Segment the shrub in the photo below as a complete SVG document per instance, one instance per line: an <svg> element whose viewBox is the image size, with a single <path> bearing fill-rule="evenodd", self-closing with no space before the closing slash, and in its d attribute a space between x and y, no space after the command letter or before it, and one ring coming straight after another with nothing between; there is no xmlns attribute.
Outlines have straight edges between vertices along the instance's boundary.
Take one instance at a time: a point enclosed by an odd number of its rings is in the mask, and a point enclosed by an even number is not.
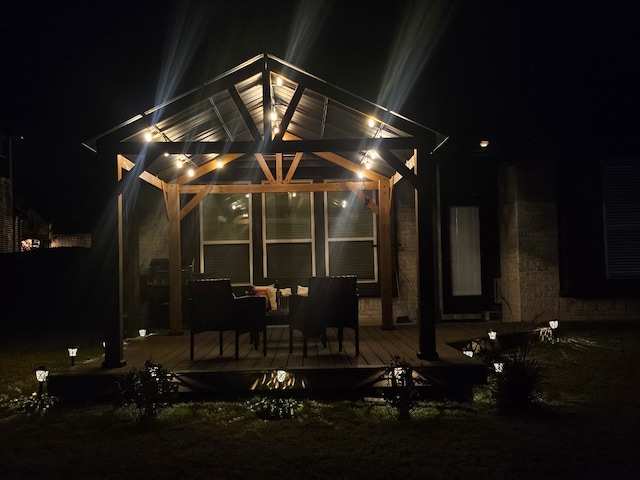
<svg viewBox="0 0 640 480"><path fill-rule="evenodd" d="M47 395L49 394L43 393L39 394L34 392L29 396L24 395L10 400L6 405L7 410L11 412L16 412L37 415L43 415L57 403L58 403L58 397Z"/></svg>
<svg viewBox="0 0 640 480"><path fill-rule="evenodd" d="M259 418L265 420L272 420L293 418L300 414L303 408L303 403L297 399L283 398L257 397L247 401L247 406L248 410Z"/></svg>
<svg viewBox="0 0 640 480"><path fill-rule="evenodd" d="M175 376L160 365L147 360L143 370L133 369L117 381L118 396L116 401L119 406L132 408L137 414L140 420L144 421L156 417L160 411L175 402L177 397L178 385L173 380Z"/></svg>
<svg viewBox="0 0 640 480"><path fill-rule="evenodd" d="M397 420L407 421L411 419L411 412L413 411L418 391L418 384L423 383L419 376L414 376L414 369L408 360L404 360L396 356L391 361L385 370L384 378L388 380L389 386L382 390L381 394L387 404L397 410Z"/></svg>
<svg viewBox="0 0 640 480"><path fill-rule="evenodd" d="M494 360L504 363L502 372L496 372L491 376L489 385L492 397L498 408L506 410L527 410L535 406L541 398L541 390L542 382L540 365L530 352L529 348L526 346L503 354Z"/></svg>

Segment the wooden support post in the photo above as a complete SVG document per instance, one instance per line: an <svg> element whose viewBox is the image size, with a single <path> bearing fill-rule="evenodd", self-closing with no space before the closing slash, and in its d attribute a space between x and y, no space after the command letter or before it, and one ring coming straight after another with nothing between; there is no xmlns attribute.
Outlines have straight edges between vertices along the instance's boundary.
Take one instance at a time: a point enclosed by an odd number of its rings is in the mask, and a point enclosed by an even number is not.
<svg viewBox="0 0 640 480"><path fill-rule="evenodd" d="M435 327L441 320L441 310L439 288L439 273L438 266L439 250L438 225L439 187L438 170L436 159L431 155L420 155L416 152L416 168L419 181L419 188L415 191L416 199L415 204L418 246L418 304L419 348L417 355L418 359L431 360L440 360L436 349L436 336Z"/></svg>
<svg viewBox="0 0 640 480"><path fill-rule="evenodd" d="M389 178L384 180L379 180L379 228L378 249L380 269L381 300L382 306L382 329L395 329L393 317L393 292L392 288L393 282L392 255L391 232L391 182Z"/></svg>
<svg viewBox="0 0 640 480"><path fill-rule="evenodd" d="M101 279L101 284L105 293L106 313L104 337L105 335L105 354L102 368L119 368L125 366L123 346L124 329L123 325L124 313L123 295L124 275L123 269L124 263L124 239L123 210L124 205L123 180L123 174L120 155L117 159L117 179L119 187L115 203L115 216L107 219L107 223L118 228L105 228L105 235L98 242L97 249L101 250L105 258L105 278ZM116 237L115 248L110 235L115 229Z"/></svg>
<svg viewBox="0 0 640 480"><path fill-rule="evenodd" d="M168 218L169 225L168 229L169 261L169 300L170 304L169 313L169 333L176 335L183 333L182 326L182 289L181 246L180 211L180 187L176 184L168 184L167 198Z"/></svg>

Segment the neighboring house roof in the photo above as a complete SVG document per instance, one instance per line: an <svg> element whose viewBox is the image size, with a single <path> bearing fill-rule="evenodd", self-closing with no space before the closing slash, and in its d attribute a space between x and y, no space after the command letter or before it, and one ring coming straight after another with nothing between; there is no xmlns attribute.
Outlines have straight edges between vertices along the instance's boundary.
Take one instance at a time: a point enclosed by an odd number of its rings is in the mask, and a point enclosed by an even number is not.
<svg viewBox="0 0 640 480"><path fill-rule="evenodd" d="M297 161L308 165L329 160L355 171L368 165L369 170L390 179L395 173L408 173L404 162L413 155L414 147L432 151L446 140L445 136L389 110L343 90L269 54L263 54L255 57L191 90L148 110L85 142L90 149L124 154L130 158L145 154L144 170L165 182L173 182L185 173L175 169L176 156L183 155L190 165L201 167L224 154L240 154L233 157L234 165L256 161L254 154L258 153L266 164L276 161L276 153L284 154L283 162L294 162L294 154L302 155ZM317 152L335 152L340 160L321 155ZM145 144L145 136L151 134L151 143ZM366 154L374 150L378 155Z"/></svg>

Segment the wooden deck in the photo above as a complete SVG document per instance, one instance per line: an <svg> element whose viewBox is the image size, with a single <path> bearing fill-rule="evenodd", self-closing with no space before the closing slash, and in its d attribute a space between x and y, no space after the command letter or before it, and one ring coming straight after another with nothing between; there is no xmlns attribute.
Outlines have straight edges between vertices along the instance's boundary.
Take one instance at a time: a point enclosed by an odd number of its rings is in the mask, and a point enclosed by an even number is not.
<svg viewBox="0 0 640 480"><path fill-rule="evenodd" d="M336 332L329 330L326 349L319 340L309 339L307 359L302 356L302 336L296 331L294 335L293 353L289 353L289 335L287 326L270 326L267 330L267 355L263 356L262 343L257 351L249 342L249 335L240 336L239 360L235 360L234 332L225 332L222 356L219 352L219 336L214 331L196 334L194 360L190 361L190 335L188 331L181 335L169 335L163 332L126 340L124 350L125 367L118 369L102 369L102 358L97 358L51 376L49 383L49 393L80 398L105 395L112 391L114 379L133 368L140 369L148 359L157 363L176 375L183 393L217 394L247 392L260 388L261 380L277 371L286 371L297 380L289 386L292 390L297 389L307 394L329 391L362 395L379 385L379 378L395 356L407 361L434 387L448 388L455 392L468 394L473 384L483 383L486 377L486 367L474 359L469 358L452 346L471 339L484 337L490 329L510 333L532 331L531 324L503 324L499 322L438 324L436 334L439 361L418 360L418 328L415 324L399 325L393 330L383 330L377 326L360 326L360 355L356 356L352 329L345 329L344 351L339 352Z"/></svg>

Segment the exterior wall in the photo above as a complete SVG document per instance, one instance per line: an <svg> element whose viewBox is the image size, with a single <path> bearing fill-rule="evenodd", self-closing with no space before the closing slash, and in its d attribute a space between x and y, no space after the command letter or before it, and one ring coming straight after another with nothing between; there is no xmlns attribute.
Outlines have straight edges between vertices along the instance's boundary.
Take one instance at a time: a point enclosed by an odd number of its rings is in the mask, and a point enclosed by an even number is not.
<svg viewBox="0 0 640 480"><path fill-rule="evenodd" d="M14 251L15 247L14 220L13 209L13 184L11 179L9 178L0 177L0 253L10 253Z"/></svg>
<svg viewBox="0 0 640 480"><path fill-rule="evenodd" d="M11 138L0 129L0 253L10 253L16 251L18 244L16 240L14 220L14 192L12 174L12 157Z"/></svg>
<svg viewBox="0 0 640 480"><path fill-rule="evenodd" d="M556 192L556 172L552 161L541 159L525 159L499 166L500 240L501 255L502 309L502 321L543 322L556 318L562 320L620 320L637 319L640 315L640 299L588 299L564 298L560 296L558 238Z"/></svg>
<svg viewBox="0 0 640 480"><path fill-rule="evenodd" d="M393 310L395 317L406 316L413 322L417 322L418 306L418 297L417 293L418 283L418 269L416 252L418 251L415 206L415 190L407 181L401 181L394 187L393 196L397 218L396 227L397 231L398 279L398 297L394 297Z"/></svg>
<svg viewBox="0 0 640 480"><path fill-rule="evenodd" d="M140 274L146 274L149 270L150 261L155 258L168 258L168 221L162 193L153 187L142 185L141 192L145 189L145 194L142 200L137 204L142 205L141 210L136 213L139 224L139 270Z"/></svg>
<svg viewBox="0 0 640 480"><path fill-rule="evenodd" d="M393 308L394 322L400 317L407 317L412 322L418 322L418 266L416 261L418 248L416 222L415 199L415 189L407 181L401 181L394 186L393 195L393 206L396 216L396 234L398 263L397 279L398 295L393 300ZM360 298L360 305L359 320L361 325L381 325L381 298L375 297L373 298Z"/></svg>
<svg viewBox="0 0 640 480"><path fill-rule="evenodd" d="M519 241L517 187L516 168L514 164L504 164L499 167L499 230L501 275L501 293L502 315L503 321L522 321L521 314L520 277Z"/></svg>
<svg viewBox="0 0 640 480"><path fill-rule="evenodd" d="M398 317L408 317L411 322L417 322L418 302L417 290L418 280L418 266L416 261L417 243L415 207L415 190L407 181L401 181L394 186L393 195L394 209L397 216L396 221L396 232L398 263L397 279L398 285L398 296L393 297L393 306L394 324ZM382 302L380 297L362 297L359 302L359 324L364 325L382 325Z"/></svg>
<svg viewBox="0 0 640 480"><path fill-rule="evenodd" d="M60 234L58 235L54 235L51 244L51 248L72 247L83 247L87 248L91 247L91 234Z"/></svg>
<svg viewBox="0 0 640 480"><path fill-rule="evenodd" d="M28 209L24 214L24 218L19 219L19 226L18 230L20 234L20 241L31 239L36 239L40 241L40 248L49 248L52 240L52 224L44 219L36 212L32 209Z"/></svg>
<svg viewBox="0 0 640 480"><path fill-rule="evenodd" d="M381 299L378 297L361 297L359 300L359 308L358 317L360 325L381 325Z"/></svg>

